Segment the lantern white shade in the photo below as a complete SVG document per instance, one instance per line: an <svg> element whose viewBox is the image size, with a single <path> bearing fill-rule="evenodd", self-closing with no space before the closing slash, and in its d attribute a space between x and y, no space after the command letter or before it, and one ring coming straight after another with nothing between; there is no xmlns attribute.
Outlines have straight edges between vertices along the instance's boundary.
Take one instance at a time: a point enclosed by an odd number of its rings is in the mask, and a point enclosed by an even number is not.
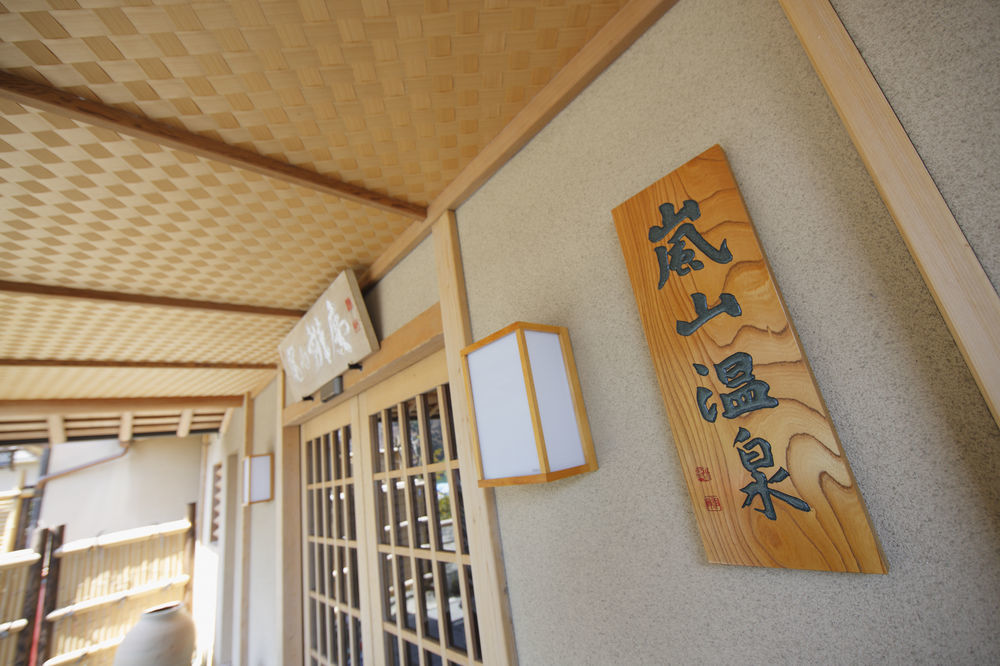
<svg viewBox="0 0 1000 666"><path fill-rule="evenodd" d="M473 412L472 417L481 486L489 486L544 482L598 469L567 329L556 327L517 322L462 350L467 388Z"/></svg>
<svg viewBox="0 0 1000 666"><path fill-rule="evenodd" d="M243 460L243 505L272 500L273 472L273 454L267 454L246 456Z"/></svg>

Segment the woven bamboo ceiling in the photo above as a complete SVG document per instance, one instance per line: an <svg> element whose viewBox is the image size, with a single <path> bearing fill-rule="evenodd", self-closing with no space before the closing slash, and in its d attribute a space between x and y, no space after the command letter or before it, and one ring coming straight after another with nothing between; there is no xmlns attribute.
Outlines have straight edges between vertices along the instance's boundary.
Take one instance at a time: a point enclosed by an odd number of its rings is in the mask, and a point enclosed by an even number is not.
<svg viewBox="0 0 1000 666"><path fill-rule="evenodd" d="M273 375L277 344L342 269L363 275L411 225L419 224L436 198L626 3L622 0L237 0L182 2L171 0L0 0L0 442L43 439L54 430L71 439L86 435L69 427L90 418L92 432L135 434L143 417L164 431L218 428L226 408ZM9 402L73 400L62 404Z"/></svg>

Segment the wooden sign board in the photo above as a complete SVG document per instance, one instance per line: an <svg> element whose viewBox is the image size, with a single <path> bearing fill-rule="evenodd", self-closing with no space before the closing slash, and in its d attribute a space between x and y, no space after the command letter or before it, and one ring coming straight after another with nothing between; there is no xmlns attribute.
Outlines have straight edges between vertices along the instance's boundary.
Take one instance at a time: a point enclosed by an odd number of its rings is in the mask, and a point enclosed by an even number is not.
<svg viewBox="0 0 1000 666"><path fill-rule="evenodd" d="M885 573L888 567L845 455L774 280L722 149L717 145L615 208L613 216L673 434L709 562L848 572Z"/></svg>
<svg viewBox="0 0 1000 666"><path fill-rule="evenodd" d="M379 345L353 272L349 269L340 274L279 345L279 351L286 374L286 388L297 402L347 370L350 364L359 361L379 349Z"/></svg>

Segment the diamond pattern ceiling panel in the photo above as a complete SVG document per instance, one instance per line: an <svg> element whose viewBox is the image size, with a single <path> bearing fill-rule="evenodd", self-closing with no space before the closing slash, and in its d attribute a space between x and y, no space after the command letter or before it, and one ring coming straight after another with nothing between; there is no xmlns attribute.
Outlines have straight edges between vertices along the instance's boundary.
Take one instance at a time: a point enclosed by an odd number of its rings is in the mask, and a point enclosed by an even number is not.
<svg viewBox="0 0 1000 666"><path fill-rule="evenodd" d="M27 359L68 359L124 361L248 363L276 363L278 344L298 320L293 318L190 309L160 307L0 292L0 358Z"/></svg>
<svg viewBox="0 0 1000 666"><path fill-rule="evenodd" d="M303 167L417 203L428 204L623 4L624 0L293 0L233 0L180 3L170 0L3 0L0 10L0 68Z"/></svg>
<svg viewBox="0 0 1000 666"><path fill-rule="evenodd" d="M332 197L220 163L0 100L0 279L112 291L306 309L342 269L367 267L411 222L407 218Z"/></svg>
<svg viewBox="0 0 1000 666"><path fill-rule="evenodd" d="M0 367L0 400L20 400L147 397L181 397L203 395L237 395L253 389L275 374L273 370L239 370L95 368L15 367Z"/></svg>

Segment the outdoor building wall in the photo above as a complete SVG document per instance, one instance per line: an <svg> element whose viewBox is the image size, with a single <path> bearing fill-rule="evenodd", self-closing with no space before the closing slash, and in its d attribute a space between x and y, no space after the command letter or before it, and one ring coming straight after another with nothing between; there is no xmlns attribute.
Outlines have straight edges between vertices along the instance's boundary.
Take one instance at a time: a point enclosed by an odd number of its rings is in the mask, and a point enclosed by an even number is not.
<svg viewBox="0 0 1000 666"><path fill-rule="evenodd" d="M46 526L66 525L64 540L69 541L125 529L186 518L188 514L188 504L196 501L199 493L202 435L193 435L185 438L163 437L137 439L124 457L48 482L45 487L39 521ZM117 453L121 449L117 440L100 440L58 444L53 446L49 466L50 474Z"/></svg>
<svg viewBox="0 0 1000 666"><path fill-rule="evenodd" d="M876 78L994 285L1000 290L1000 243L996 243L1000 202L1000 188L996 187L1000 164L1000 62L1000 4L994 0L951 0L947 2L921 2L913 0L832 0L834 6Z"/></svg>
<svg viewBox="0 0 1000 666"><path fill-rule="evenodd" d="M422 242L387 274L364 294L365 302L379 341L387 337L438 301L438 295L432 243L429 237Z"/></svg>
<svg viewBox="0 0 1000 666"><path fill-rule="evenodd" d="M741 663L755 657L777 663L996 662L1000 659L1000 557L1000 493L998 489L1000 434L888 213L777 1L682 0L456 212L475 340L517 320L569 326L600 468L597 472L543 485L506 487L495 492L518 655L522 664L584 664ZM890 564L889 575L855 575L707 564L611 217L612 208L717 142L724 147L841 439ZM961 36L965 24L951 12L880 74L891 92L928 55ZM995 105L984 118L948 115L966 141L996 146ZM956 162L956 180L972 178L971 200L995 186L995 170ZM991 94L997 81L977 81L993 70L969 66L968 95ZM964 194L947 199L960 221L977 217ZM913 0L878 20L891 21L923 5ZM941 157L937 142L918 145L930 163ZM1000 237L993 216L983 242L995 248ZM882 34L877 24L857 30L873 42ZM928 137L935 132L935 119L922 118Z"/></svg>

